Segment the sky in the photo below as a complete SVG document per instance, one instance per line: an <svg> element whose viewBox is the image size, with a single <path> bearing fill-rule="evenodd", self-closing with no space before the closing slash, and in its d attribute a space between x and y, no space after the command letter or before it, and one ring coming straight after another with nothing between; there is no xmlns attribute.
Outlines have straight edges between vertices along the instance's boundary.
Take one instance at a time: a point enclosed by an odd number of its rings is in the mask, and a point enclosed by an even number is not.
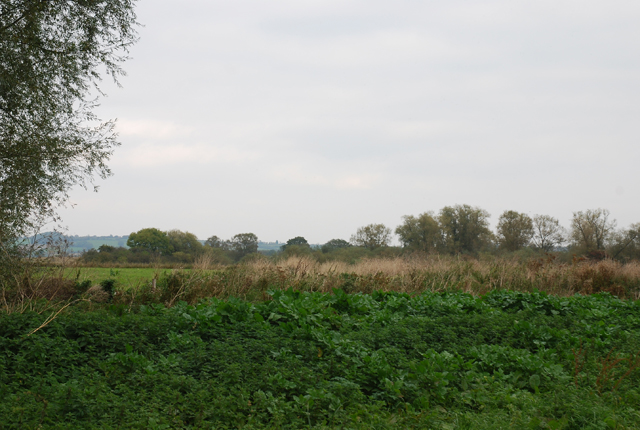
<svg viewBox="0 0 640 430"><path fill-rule="evenodd" d="M606 207L621 228L640 221L640 3L636 0L538 0L534 1L486 0L269 0L139 0L137 7L140 40L131 50L120 89L105 79L101 87L108 95L96 112L102 119L116 119L120 143L108 164L115 175L97 182L99 193L74 188L69 207L60 212L70 235L124 235L149 227L190 231L203 240L215 234L225 240L238 233L254 232L262 241L282 241L302 235L311 243L323 243L334 238L348 239L360 226L381 222L395 230L404 217L463 203L488 210L493 226L505 210L554 216L567 228L574 211Z"/></svg>

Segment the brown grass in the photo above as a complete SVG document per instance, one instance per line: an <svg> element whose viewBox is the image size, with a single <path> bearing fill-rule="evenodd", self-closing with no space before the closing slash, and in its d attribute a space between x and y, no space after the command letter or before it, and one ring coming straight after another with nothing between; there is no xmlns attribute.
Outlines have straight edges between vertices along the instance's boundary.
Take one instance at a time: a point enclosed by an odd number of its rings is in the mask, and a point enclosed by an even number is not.
<svg viewBox="0 0 640 430"><path fill-rule="evenodd" d="M320 263L310 257L292 257L286 260L274 262L265 258L234 266L215 266L204 260L197 262L192 271L174 270L167 276L159 280L155 289L150 283L119 294L119 300L126 302L141 302L158 301L170 305L180 300L192 303L201 298L210 297L224 298L232 296L253 300L268 299L267 290L292 288L303 291L331 292L333 288L340 288L350 293L358 292L370 293L375 290L394 291L412 294L428 291L458 290L479 296L495 289L506 289L524 292L540 291L560 296L608 292L622 298L640 299L640 263L636 262L624 264L608 260L596 262L583 261L573 264L559 264L550 259L521 262L514 260L497 259L485 261L438 257L432 258L401 258L365 260L353 265L341 262L330 262Z"/></svg>

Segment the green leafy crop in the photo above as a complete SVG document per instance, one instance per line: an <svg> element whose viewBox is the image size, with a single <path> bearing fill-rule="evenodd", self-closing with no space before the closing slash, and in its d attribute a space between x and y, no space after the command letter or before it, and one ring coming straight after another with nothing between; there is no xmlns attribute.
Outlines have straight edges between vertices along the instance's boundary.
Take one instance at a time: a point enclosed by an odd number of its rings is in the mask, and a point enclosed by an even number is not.
<svg viewBox="0 0 640 430"><path fill-rule="evenodd" d="M527 294L497 290L479 298L463 293L426 293L414 296L391 292L348 294L339 289L330 294L272 290L268 301L253 303L233 298L228 300L210 299L191 306L181 302L170 308L154 305L131 308L111 303L96 311L72 306L47 325L28 336L47 317L34 312L0 314L0 415L2 428L443 428L546 428L553 429L640 428L640 376L640 304L603 294L562 298L539 293Z"/></svg>

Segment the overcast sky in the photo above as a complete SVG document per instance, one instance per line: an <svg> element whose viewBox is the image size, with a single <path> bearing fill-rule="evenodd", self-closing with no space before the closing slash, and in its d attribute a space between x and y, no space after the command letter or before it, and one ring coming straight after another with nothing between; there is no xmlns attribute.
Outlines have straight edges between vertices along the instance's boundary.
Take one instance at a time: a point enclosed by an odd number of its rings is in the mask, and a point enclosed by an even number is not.
<svg viewBox="0 0 640 430"><path fill-rule="evenodd" d="M121 144L110 161L115 176L99 183L99 193L74 189L71 200L75 207L61 212L71 235L123 235L147 227L190 231L203 240L214 234L226 240L237 233L254 232L263 241L285 240L300 235L317 244L333 238L348 238L362 225L381 222L394 229L406 215L438 210L446 205L468 204L489 210L494 226L503 210L554 215L567 227L573 211L602 207L608 209L621 227L640 221L640 2L636 0L439 1L315 0L226 1L198 0L139 0L137 11L142 27L138 44L132 49L121 87L102 85L108 95L97 113L104 119L117 118Z"/></svg>

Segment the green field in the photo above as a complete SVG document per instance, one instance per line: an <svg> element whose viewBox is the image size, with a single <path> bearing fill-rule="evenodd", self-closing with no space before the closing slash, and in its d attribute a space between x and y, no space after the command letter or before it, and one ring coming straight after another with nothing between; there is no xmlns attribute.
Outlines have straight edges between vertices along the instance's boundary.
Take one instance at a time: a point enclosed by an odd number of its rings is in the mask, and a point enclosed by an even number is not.
<svg viewBox="0 0 640 430"><path fill-rule="evenodd" d="M157 269L148 267L142 268L103 268L81 267L79 268L69 268L65 270L65 278L70 279L76 279L80 282L88 280L95 284L107 279L115 279L117 283L121 288L126 289L140 285L148 282L157 276L162 276L163 273L171 271L168 269Z"/></svg>
<svg viewBox="0 0 640 430"><path fill-rule="evenodd" d="M640 302L621 300L607 294L562 298L539 293L530 294L496 290L478 298L464 293L425 293L413 296L399 293L346 294L339 289L330 294L289 291L270 291L271 300L252 303L233 298L228 300L208 299L193 307L181 302L171 308L155 304L146 306L110 305L98 306L84 302L67 308L47 325L38 329L51 315L32 311L0 315L0 413L2 428L82 429L87 428L273 429L330 428L359 429L640 429Z"/></svg>

